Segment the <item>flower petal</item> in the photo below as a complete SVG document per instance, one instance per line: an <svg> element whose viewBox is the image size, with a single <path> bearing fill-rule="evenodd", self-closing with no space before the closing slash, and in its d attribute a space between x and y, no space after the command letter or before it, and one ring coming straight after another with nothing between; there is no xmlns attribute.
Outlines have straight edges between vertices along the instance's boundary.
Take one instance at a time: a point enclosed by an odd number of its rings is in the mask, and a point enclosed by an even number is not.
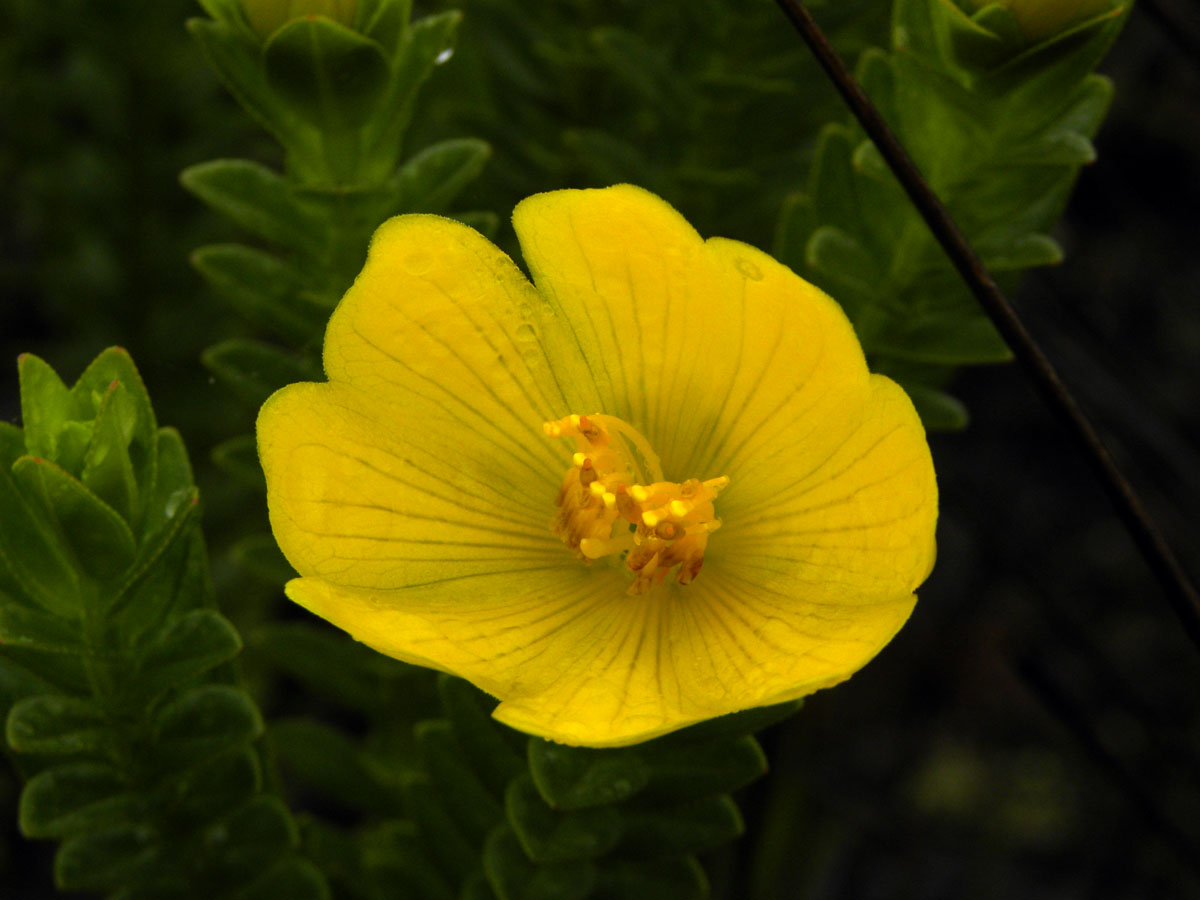
<svg viewBox="0 0 1200 900"><path fill-rule="evenodd" d="M795 595L806 602L837 608L911 594L928 575L934 562L937 489L931 457L920 420L903 390L884 376L871 375L869 400L852 435L824 458L795 471L789 464L790 481L771 498L730 498L721 509L725 524L710 543L710 556L721 571L736 572L765 591Z"/></svg>
<svg viewBox="0 0 1200 900"><path fill-rule="evenodd" d="M563 333L546 347L553 366L565 369L584 361L597 390L586 411L601 411L624 418L646 435L659 454L669 479L732 475L734 492L743 477L729 469L749 442L769 438L800 421L807 445L820 455L838 444L852 428L867 393L867 367L849 322L835 302L766 255L740 242L718 239L705 242L677 212L658 197L626 184L601 190L555 192L527 198L514 211L514 224L534 280L563 323Z"/></svg>
<svg viewBox="0 0 1200 900"><path fill-rule="evenodd" d="M541 423L564 406L533 330L544 306L514 264L487 240L466 226L431 215L393 218L376 232L365 268L334 313L327 329L324 358L330 383L292 385L274 394L263 407L258 424L260 454L267 477L272 526L286 556L301 574L321 576L348 586L395 587L437 579L453 572L494 571L545 563L545 555L565 556L548 527L564 464L541 430Z"/></svg>
<svg viewBox="0 0 1200 900"><path fill-rule="evenodd" d="M499 448L478 435L464 441L453 418L423 410L420 415L384 415L376 397L342 381L325 384L295 384L277 393L263 406L258 425L260 452L267 478L269 509L273 531L285 555L301 574L319 576L350 588L395 588L478 572L519 571L572 561L548 527L555 484L531 480L520 466L498 466Z"/></svg>
<svg viewBox="0 0 1200 900"><path fill-rule="evenodd" d="M382 415L415 417L434 414L455 428L446 438L457 442L486 441L496 445L498 464L561 478L561 460L541 431L542 422L560 413L566 402L541 348L538 330L546 305L510 259L479 233L461 223L435 216L413 215L392 218L375 232L364 269L333 313L326 332L323 359L329 380L349 382L371 394Z"/></svg>
<svg viewBox="0 0 1200 900"><path fill-rule="evenodd" d="M470 576L454 581L396 591L348 589L319 578L298 578L286 586L289 597L376 649L401 660L445 670L466 677L482 689L505 700L495 712L498 719L538 735L568 743L601 746L625 744L666 732L703 716L683 720L665 698L672 696L652 680L673 681L673 672L654 673L652 648L661 657L669 643L663 607L624 593L625 581L611 567L583 567L568 558L562 566L524 573L518 580L511 573Z"/></svg>

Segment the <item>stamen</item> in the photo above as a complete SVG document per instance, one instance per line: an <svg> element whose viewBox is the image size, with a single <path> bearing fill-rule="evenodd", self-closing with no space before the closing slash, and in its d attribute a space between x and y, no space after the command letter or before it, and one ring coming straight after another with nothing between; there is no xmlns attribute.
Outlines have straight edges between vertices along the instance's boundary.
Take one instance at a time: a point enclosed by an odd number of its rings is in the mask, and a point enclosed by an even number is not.
<svg viewBox="0 0 1200 900"><path fill-rule="evenodd" d="M624 554L625 568L634 576L628 592L639 595L662 583L666 575L677 566L676 582L685 585L693 581L702 566L708 535L720 526L712 504L719 492L730 483L727 476L701 481L692 477L679 484L665 480L659 459L644 436L623 420L605 414L573 415L542 425L549 437L573 437L577 445L557 499L558 513L553 522L554 531L585 562Z"/></svg>

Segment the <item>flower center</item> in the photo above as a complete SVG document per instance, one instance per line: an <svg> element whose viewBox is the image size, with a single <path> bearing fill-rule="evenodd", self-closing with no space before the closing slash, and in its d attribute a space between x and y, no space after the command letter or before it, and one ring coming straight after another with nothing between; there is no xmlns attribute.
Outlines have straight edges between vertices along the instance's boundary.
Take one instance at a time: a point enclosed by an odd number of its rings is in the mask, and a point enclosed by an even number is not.
<svg viewBox="0 0 1200 900"><path fill-rule="evenodd" d="M628 592L639 595L660 582L677 565L676 581L684 586L692 582L700 571L709 534L721 526L712 501L731 480L725 476L702 481L693 478L680 483L665 481L660 461L644 436L624 421L611 415L571 415L543 426L547 436L575 438L576 448L556 503L558 508L552 528L579 558L589 561L624 553L624 564L635 577Z"/></svg>

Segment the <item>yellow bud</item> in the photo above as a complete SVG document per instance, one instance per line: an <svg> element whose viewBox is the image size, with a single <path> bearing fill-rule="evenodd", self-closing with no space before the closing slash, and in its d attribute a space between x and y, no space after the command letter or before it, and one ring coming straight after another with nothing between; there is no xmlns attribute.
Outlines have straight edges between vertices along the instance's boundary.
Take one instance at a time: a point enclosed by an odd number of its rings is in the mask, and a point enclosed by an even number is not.
<svg viewBox="0 0 1200 900"><path fill-rule="evenodd" d="M358 0L242 0L243 9L251 26L264 40L284 25L296 19L308 16L323 16L348 27L352 24L356 11Z"/></svg>
<svg viewBox="0 0 1200 900"><path fill-rule="evenodd" d="M1032 42L1038 42L1050 37L1070 26L1114 8L1118 5L1114 0L998 0L1012 12L1024 37ZM977 8L988 5L997 0L972 0Z"/></svg>

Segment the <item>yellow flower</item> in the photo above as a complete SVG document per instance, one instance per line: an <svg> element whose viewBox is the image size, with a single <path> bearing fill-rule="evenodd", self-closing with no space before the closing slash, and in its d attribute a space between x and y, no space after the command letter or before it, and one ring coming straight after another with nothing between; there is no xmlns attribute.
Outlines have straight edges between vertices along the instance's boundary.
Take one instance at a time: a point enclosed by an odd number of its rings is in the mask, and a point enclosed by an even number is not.
<svg viewBox="0 0 1200 900"><path fill-rule="evenodd" d="M501 700L494 716L514 727L571 745L614 746L638 742L710 717L793 699L842 681L868 662L904 624L933 562L937 488L923 429L905 393L889 379L869 373L851 326L835 302L757 249L721 237L704 241L671 206L641 189L625 185L605 189L546 193L522 201L512 219L536 287L493 245L467 226L431 215L398 216L376 231L364 269L331 318L323 349L328 383L290 385L266 401L257 424L272 524L281 548L302 577L287 583L288 596L386 655L460 675Z"/></svg>

